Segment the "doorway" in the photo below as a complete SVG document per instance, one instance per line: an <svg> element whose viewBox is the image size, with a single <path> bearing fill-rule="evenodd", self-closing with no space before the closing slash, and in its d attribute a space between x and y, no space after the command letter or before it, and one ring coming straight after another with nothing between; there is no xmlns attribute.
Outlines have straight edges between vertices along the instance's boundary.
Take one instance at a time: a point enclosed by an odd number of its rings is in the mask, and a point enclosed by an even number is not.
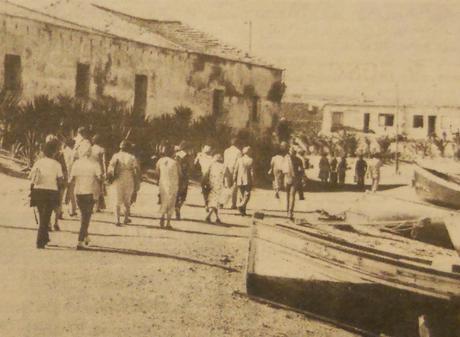
<svg viewBox="0 0 460 337"><path fill-rule="evenodd" d="M135 76L135 84L134 97L133 112L139 116L145 115L147 104L147 98L148 80L147 76L139 74Z"/></svg>
<svg viewBox="0 0 460 337"><path fill-rule="evenodd" d="M368 133L369 132L370 120L370 113L364 113L363 130L364 133Z"/></svg>
<svg viewBox="0 0 460 337"><path fill-rule="evenodd" d="M428 116L428 136L431 136L435 134L436 130L436 116Z"/></svg>

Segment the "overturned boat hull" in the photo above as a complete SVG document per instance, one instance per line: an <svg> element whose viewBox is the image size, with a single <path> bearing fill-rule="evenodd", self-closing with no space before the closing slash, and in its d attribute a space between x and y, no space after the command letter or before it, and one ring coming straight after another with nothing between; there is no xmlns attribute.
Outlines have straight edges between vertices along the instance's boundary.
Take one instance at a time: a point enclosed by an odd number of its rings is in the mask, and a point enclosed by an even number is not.
<svg viewBox="0 0 460 337"><path fill-rule="evenodd" d="M400 255L389 252L381 252L370 246L360 246L358 241L354 242L340 239L335 230L331 231L287 224L275 226L255 221L250 244L247 275L247 291L250 296L264 299L314 314L345 325L356 327L377 335L383 333L390 336L418 336L420 316L424 315L434 322L441 322L436 329L441 329L442 336L460 336L459 326L457 322L458 302L457 298L460 294L460 274L451 271L435 270L427 259Z"/></svg>

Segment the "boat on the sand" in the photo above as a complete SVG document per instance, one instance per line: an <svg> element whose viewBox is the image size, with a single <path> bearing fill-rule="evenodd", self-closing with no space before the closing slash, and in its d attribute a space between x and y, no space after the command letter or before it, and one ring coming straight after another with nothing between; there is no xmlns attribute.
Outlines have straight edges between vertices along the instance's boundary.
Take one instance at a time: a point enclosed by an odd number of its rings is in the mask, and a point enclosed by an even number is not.
<svg viewBox="0 0 460 337"><path fill-rule="evenodd" d="M426 336L460 336L460 326L458 318L460 300L460 262L456 251L434 246L379 231L371 226L354 226L343 224L335 225L331 224L317 225L270 222L266 220L254 220L250 242L247 275L247 291L250 296L286 306L322 317L330 321L355 327L376 335L384 334L390 336L417 336L425 328L431 333Z"/></svg>
<svg viewBox="0 0 460 337"><path fill-rule="evenodd" d="M414 168L414 172L413 185L418 196L423 199L434 204L455 209L460 209L460 177L457 175L460 171L456 173L447 171L444 170L445 166L441 165L435 167L418 164Z"/></svg>

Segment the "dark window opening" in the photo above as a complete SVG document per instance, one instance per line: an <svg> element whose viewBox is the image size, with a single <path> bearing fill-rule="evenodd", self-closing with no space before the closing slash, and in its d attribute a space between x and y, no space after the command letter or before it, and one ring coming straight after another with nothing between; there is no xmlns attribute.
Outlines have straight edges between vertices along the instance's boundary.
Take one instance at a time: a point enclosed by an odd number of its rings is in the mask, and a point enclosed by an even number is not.
<svg viewBox="0 0 460 337"><path fill-rule="evenodd" d="M254 122L258 122L259 120L259 97L255 96L253 97L252 98L251 117L251 121Z"/></svg>
<svg viewBox="0 0 460 337"><path fill-rule="evenodd" d="M222 115L223 111L224 101L224 91L219 89L215 89L213 93L212 111L214 116L218 116Z"/></svg>
<svg viewBox="0 0 460 337"><path fill-rule="evenodd" d="M436 131L436 116L428 116L428 136L430 136L435 135Z"/></svg>
<svg viewBox="0 0 460 337"><path fill-rule="evenodd" d="M76 87L75 94L77 98L87 98L89 97L90 85L90 65L88 64L78 63L77 66L76 83Z"/></svg>
<svg viewBox="0 0 460 337"><path fill-rule="evenodd" d="M146 75L136 75L135 80L135 92L133 110L135 114L145 114L147 105L147 95L148 83L148 79Z"/></svg>
<svg viewBox="0 0 460 337"><path fill-rule="evenodd" d="M332 127L334 128L338 127L342 127L343 125L343 112L337 111L336 111L332 113Z"/></svg>
<svg viewBox="0 0 460 337"><path fill-rule="evenodd" d="M19 55L15 55L7 54L4 60L4 89L7 90L17 91L21 90L22 86L22 71L21 58Z"/></svg>
<svg viewBox="0 0 460 337"><path fill-rule="evenodd" d="M424 126L424 122L423 115L414 115L413 118L413 128L423 128Z"/></svg>
<svg viewBox="0 0 460 337"><path fill-rule="evenodd" d="M370 113L364 113L363 130L364 133L369 133L370 123Z"/></svg>
<svg viewBox="0 0 460 337"><path fill-rule="evenodd" d="M392 127L394 124L394 114L379 114L379 126L388 127Z"/></svg>

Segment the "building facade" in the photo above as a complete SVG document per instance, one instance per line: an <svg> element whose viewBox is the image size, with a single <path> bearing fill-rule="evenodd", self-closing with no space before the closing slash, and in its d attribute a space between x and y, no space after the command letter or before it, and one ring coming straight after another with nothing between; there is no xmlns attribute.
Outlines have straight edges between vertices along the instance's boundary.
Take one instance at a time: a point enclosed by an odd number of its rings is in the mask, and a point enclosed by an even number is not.
<svg viewBox="0 0 460 337"><path fill-rule="evenodd" d="M322 132L327 134L344 128L360 132L371 133L378 135L388 135L393 136L397 134L403 134L412 139L422 139L434 134L440 136L445 135L450 138L454 134L460 131L460 107L450 106L426 106L404 105L398 106L394 105L358 104L351 104L327 103L321 109L323 113Z"/></svg>
<svg viewBox="0 0 460 337"><path fill-rule="evenodd" d="M321 130L322 124L322 113L318 106L310 103L296 102L289 102L283 101L281 105L281 111L280 116L285 117L293 125L294 129L302 131L311 130L317 132Z"/></svg>
<svg viewBox="0 0 460 337"><path fill-rule="evenodd" d="M277 93L282 83L282 70L250 57L239 51L188 27L177 21L164 21L140 19L99 7L72 2L60 2L51 9L43 10L23 7L11 1L0 0L0 58L5 63L0 69L0 80L3 90L19 93L24 101L39 95L68 95L86 99L106 96L113 97L133 105L133 111L151 116L173 113L175 107L182 105L191 108L195 117L213 114L232 127L239 128L250 126L260 128L269 127L280 110Z"/></svg>

